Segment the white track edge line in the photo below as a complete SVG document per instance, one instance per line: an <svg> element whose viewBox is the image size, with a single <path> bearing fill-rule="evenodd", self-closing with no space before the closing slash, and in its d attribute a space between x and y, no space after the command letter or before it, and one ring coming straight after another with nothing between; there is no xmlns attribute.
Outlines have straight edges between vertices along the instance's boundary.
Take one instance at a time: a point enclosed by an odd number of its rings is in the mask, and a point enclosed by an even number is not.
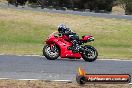
<svg viewBox="0 0 132 88"><path fill-rule="evenodd" d="M39 80L50 81L63 82L72 82L72 80L50 80L38 79L21 79L9 78L0 78L0 80Z"/></svg>
<svg viewBox="0 0 132 88"><path fill-rule="evenodd" d="M22 81L26 80L24 81L29 80L41 80L39 79L13 79L16 80L24 80Z"/></svg>
<svg viewBox="0 0 132 88"><path fill-rule="evenodd" d="M6 78L0 78L0 80L12 80L10 79L15 80L24 80L22 81L26 80L24 81L29 80L35 80L33 81L38 80L43 80L41 79L18 79ZM72 80L45 80L43 81L55 82L72 82ZM129 83L127 84L132 85L132 83Z"/></svg>
<svg viewBox="0 0 132 88"><path fill-rule="evenodd" d="M129 85L132 85L132 83L129 83Z"/></svg>
<svg viewBox="0 0 132 88"><path fill-rule="evenodd" d="M6 80L11 78L0 78L0 80Z"/></svg>
<svg viewBox="0 0 132 88"><path fill-rule="evenodd" d="M52 80L50 81L62 82L72 82L72 80Z"/></svg>
<svg viewBox="0 0 132 88"><path fill-rule="evenodd" d="M118 59L96 59L99 60L106 60L117 61L132 61L132 60L128 60Z"/></svg>
<svg viewBox="0 0 132 88"><path fill-rule="evenodd" d="M132 60L128 60L118 59L96 59L99 60L105 60L118 61L132 61ZM26 57L30 56L28 57L32 56L33 58L33 56L36 57L43 57L45 56L37 55L12 55L15 56L28 56ZM7 54L2 53L0 54L1 56L4 55L9 55L11 54ZM81 60L83 59L82 57Z"/></svg>

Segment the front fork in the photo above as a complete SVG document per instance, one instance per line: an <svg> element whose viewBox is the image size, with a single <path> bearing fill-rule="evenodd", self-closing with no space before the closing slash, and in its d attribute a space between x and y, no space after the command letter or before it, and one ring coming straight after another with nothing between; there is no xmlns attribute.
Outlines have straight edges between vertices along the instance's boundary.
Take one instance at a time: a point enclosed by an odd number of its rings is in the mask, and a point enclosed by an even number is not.
<svg viewBox="0 0 132 88"><path fill-rule="evenodd" d="M51 52L55 52L55 44L50 44L50 48Z"/></svg>

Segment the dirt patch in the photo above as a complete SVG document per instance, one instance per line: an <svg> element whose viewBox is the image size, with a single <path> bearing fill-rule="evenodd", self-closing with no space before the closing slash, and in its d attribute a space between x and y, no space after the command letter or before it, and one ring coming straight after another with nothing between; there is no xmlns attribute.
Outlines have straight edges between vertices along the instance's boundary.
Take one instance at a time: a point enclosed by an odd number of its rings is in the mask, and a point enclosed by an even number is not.
<svg viewBox="0 0 132 88"><path fill-rule="evenodd" d="M112 10L112 14L121 15L125 15L125 11L122 7L121 9L121 6L114 6Z"/></svg>
<svg viewBox="0 0 132 88"><path fill-rule="evenodd" d="M132 85L126 84L87 84L82 86L76 83L62 82L55 82L41 81L29 81L31 80L26 81L14 80L0 80L0 88L132 88Z"/></svg>
<svg viewBox="0 0 132 88"><path fill-rule="evenodd" d="M1 2L4 3L2 2L6 3L8 1L6 0L0 0L0 4Z"/></svg>

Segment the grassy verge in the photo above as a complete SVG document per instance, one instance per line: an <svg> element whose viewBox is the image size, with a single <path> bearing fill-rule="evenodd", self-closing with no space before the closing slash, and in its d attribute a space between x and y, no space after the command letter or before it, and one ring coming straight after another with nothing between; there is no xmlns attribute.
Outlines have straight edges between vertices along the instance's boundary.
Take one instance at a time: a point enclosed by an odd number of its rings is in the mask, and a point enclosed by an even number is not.
<svg viewBox="0 0 132 88"><path fill-rule="evenodd" d="M29 81L24 81L10 80L0 80L0 88L131 88L132 86L132 85L126 84L88 84L81 86L76 83L72 83L62 82L53 82L39 81L33 81L27 80Z"/></svg>
<svg viewBox="0 0 132 88"><path fill-rule="evenodd" d="M0 9L0 53L15 54L37 54L41 55L42 53L43 41L47 38L49 34L57 30L57 25L61 24L59 23L64 23L69 26L73 31L77 32L80 36L83 35L92 34L95 38L95 42L91 43L90 44L96 47L99 53L99 57L102 58L132 58L132 21L123 20L111 19L99 18L97 17L81 16L65 14L59 14L36 12L28 11L24 11L8 9Z"/></svg>

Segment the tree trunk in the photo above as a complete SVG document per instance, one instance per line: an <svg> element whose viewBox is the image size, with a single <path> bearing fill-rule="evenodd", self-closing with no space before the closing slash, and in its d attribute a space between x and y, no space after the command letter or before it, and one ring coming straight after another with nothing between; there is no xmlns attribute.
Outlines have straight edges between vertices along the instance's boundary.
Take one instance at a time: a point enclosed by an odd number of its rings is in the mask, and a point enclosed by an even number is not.
<svg viewBox="0 0 132 88"><path fill-rule="evenodd" d="M132 1L130 1L126 4L126 8L125 13L127 15L132 15Z"/></svg>

